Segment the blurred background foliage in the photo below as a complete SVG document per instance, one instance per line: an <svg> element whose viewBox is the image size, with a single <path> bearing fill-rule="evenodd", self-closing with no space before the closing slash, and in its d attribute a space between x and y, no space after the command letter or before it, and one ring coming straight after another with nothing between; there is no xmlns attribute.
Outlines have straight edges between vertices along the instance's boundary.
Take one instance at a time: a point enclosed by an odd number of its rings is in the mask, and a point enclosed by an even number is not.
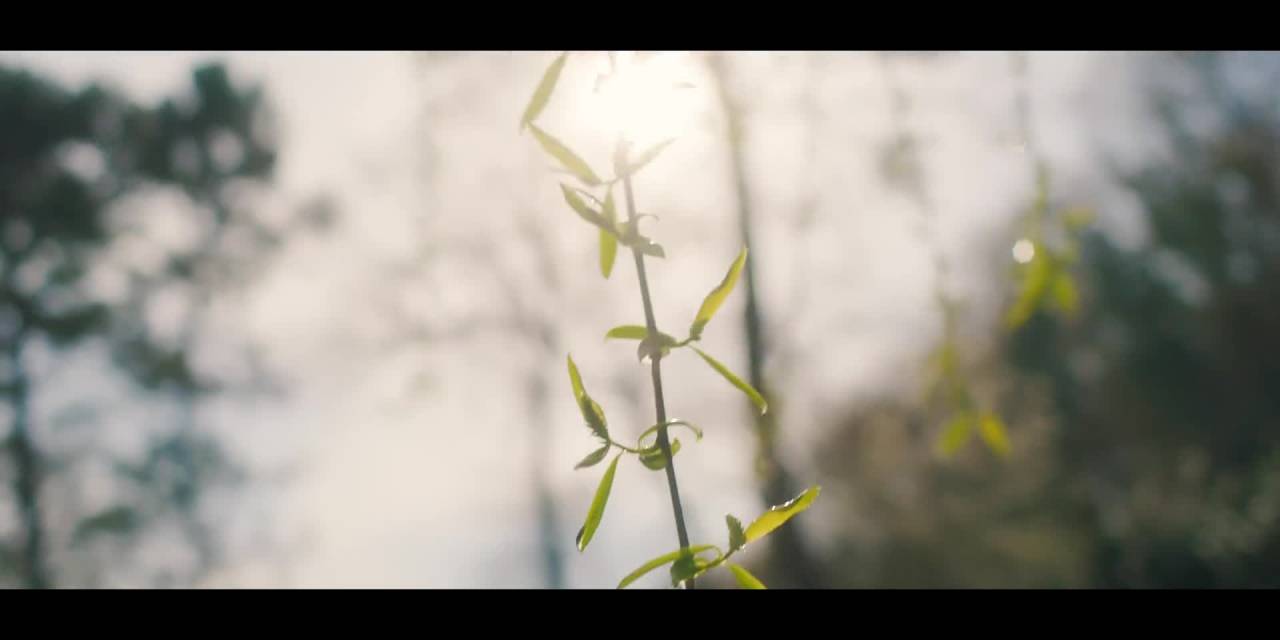
<svg viewBox="0 0 1280 640"><path fill-rule="evenodd" d="M721 506L707 483L689 482L693 504L713 523L749 503L759 510L811 482L824 487L813 517L745 563L770 587L1280 587L1280 295L1280 58L1269 54L1153 53L1134 64L1153 81L1138 88L1156 149L1136 163L1102 155L1099 169L1112 192L1062 173L1025 121L1019 126L1027 162L1043 164L1044 180L1001 213L989 236L948 251L946 202L935 189L948 167L932 160L929 133L911 130L917 108L906 79L940 64L947 54L888 54L884 87L893 116L878 141L833 139L818 79L842 77L834 55L782 54L774 78L737 53L703 57L714 165L704 178L722 186L723 234L752 244L753 268L735 305L741 339L721 343L777 407L765 422L744 422L733 450L752 501ZM271 83L239 82L223 63L188 68L182 88L158 100L140 100L107 85L60 83L36 70L0 63L0 418L0 586L198 586L221 568L288 555L279 545L251 551L235 541L236 514L280 478L249 463L220 426L253 414L253 398L304 398L302 373L271 364L268 345L235 331L247 294L270 283L277 256L330 229L327 263L356 270L335 227L362 221L363 202L330 203L325 184L289 203L273 200L282 148ZM406 234L406 253L372 257L379 285L362 298L328 301L335 316L370 310L391 328L351 348L376 361L401 353L435 358L453 344L463 360L434 360L385 384L435 403L452 403L449 389L490 385L476 370L512 372L511 387L489 402L512 407L524 423L502 424L488 450L517 450L496 491L531 509L501 507L538 587L589 586L573 577L572 533L584 501L557 433L578 434L561 380L563 353L627 317L603 316L597 290L578 290L561 271L593 264L563 255L584 237L559 238L557 209L524 198L546 167L535 164L518 178L452 159L458 140L487 136L494 82L513 97L526 93L545 61L454 53L410 56L422 96L404 134L419 152L409 171L425 202L423 221ZM840 379L815 380L825 350L805 352L795 318L860 294L856 285L825 298L797 289L771 297L764 282L817 280L804 239L849 232L823 208L822 170L876 153L877 181L909 199L936 269L927 274L937 334L903 336L923 358L879 373L874 392L857 394ZM925 391L941 363L967 398L1001 418L1009 451L984 436L939 456L939 442L957 406ZM802 141L796 167L815 184L799 186L799 202L779 201L753 163L783 135ZM631 370L590 363L620 415L642 421L650 397ZM467 235L447 186L500 199L506 225ZM671 546L668 513L635 514L656 521L641 550L620 536L593 544L629 566ZM799 82L795 128L765 119L768 98L750 90L784 76ZM1102 224L1118 192L1145 229L1141 242L1121 241ZM425 508L460 485L399 476L386 482ZM432 466L484 464L481 454L433 434ZM798 415L785 408L818 405L799 391L815 383L847 390L849 399ZM723 262L700 237L667 245L673 253L707 250L707 265ZM839 321L822 339L836 343L860 331L856 321ZM706 455L704 442L682 454L681 476ZM396 532L429 547L434 526ZM468 546L476 528L455 524L450 533ZM249 515L256 527L275 527L269 509ZM463 78L446 86L434 75L447 66ZM981 283L991 295L967 295L964 278ZM388 493L358 498L376 513ZM853 206L851 216L883 215ZM283 448L305 449L302 435ZM708 284L690 275L692 292Z"/></svg>

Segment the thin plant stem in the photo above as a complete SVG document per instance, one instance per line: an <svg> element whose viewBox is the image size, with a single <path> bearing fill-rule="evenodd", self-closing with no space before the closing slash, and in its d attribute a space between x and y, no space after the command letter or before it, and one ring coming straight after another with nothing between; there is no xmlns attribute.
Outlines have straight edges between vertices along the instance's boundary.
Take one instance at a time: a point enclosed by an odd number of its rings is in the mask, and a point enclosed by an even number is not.
<svg viewBox="0 0 1280 640"><path fill-rule="evenodd" d="M665 468L680 548L684 549L689 547L689 540L682 507L668 432L667 419L661 374L661 353L653 353L651 357L651 374L658 427L657 434L657 443L663 454L665 461ZM647 277L643 254L633 246L632 251L637 273L645 316L648 335L653 336L660 335L657 328ZM623 180L628 220L633 225L636 221L636 209L631 178L628 173ZM695 589L695 581L691 578L685 582L687 589Z"/></svg>

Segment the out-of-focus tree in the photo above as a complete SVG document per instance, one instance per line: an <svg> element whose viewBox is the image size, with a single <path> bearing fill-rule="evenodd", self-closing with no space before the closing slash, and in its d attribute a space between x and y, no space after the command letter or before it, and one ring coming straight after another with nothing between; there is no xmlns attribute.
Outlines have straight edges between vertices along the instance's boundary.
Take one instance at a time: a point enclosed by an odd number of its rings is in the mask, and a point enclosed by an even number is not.
<svg viewBox="0 0 1280 640"><path fill-rule="evenodd" d="M1273 58L1219 54L1161 57L1152 63L1153 110L1169 148L1140 170L1116 169L1118 180L1138 202L1148 236L1134 249L1095 229L1082 233L1075 275L1079 288L1074 317L1040 304L984 357L970 379L998 396L1020 443L1008 463L997 468L973 451L944 466L922 456L919 439L923 411L911 401L892 399L858 410L821 446L829 491L847 523L833 563L844 585L904 586L1275 587L1280 560L1280 369L1269 354L1277 352L1280 305L1271 283L1280 273L1280 123L1274 90L1251 91L1239 77L1276 77L1280 67ZM1093 194L1062 193L1049 209ZM1026 230L1018 228L1001 245L1005 253ZM1010 288L1010 304L1025 292Z"/></svg>
<svg viewBox="0 0 1280 640"><path fill-rule="evenodd" d="M25 587L109 582L115 568L151 585L189 584L214 566L219 557L214 524L202 509L202 496L243 476L214 435L199 429L200 398L226 388L237 375L252 388L267 388L251 353L239 366L226 366L226 337L211 336L204 319L218 296L258 273L281 233L301 218L270 226L246 207L255 189L270 179L275 162L272 126L260 89L238 89L220 64L195 69L193 90L154 106L141 105L97 84L72 92L25 71L0 70L0 213L3 218L3 296L0 300L0 338L4 345L3 392L9 416L4 475L11 485L19 529L6 542L12 572ZM136 456L117 455L110 447L61 446L58 429L37 419L32 403L85 402L75 389L60 388L47 367L35 368L33 358L67 358L104 347L140 401L166 417ZM195 556L188 569L141 568L129 552L166 534L184 540ZM102 439L110 411L103 407L81 407L88 415L81 418Z"/></svg>
<svg viewBox="0 0 1280 640"><path fill-rule="evenodd" d="M766 360L770 351L765 310L760 301L756 273L760 264L768 264L752 237L755 230L755 210L747 167L748 132L745 102L734 92L731 62L727 56L715 52L706 54L705 60L718 98L724 125L723 137L729 158L729 172L738 227L738 242L744 246L756 247L753 259L746 263L741 277L745 303L742 316L748 364L748 383L766 397L773 397L773 390L766 377ZM760 497L766 507L781 504L795 495L797 489L794 477L779 453L779 414L776 401L774 410L765 413L753 412L756 447L756 470L760 480ZM781 529L771 541L770 575L778 575L768 581L780 587L819 588L825 584L821 563L814 558L805 541L802 523L794 523L789 527ZM803 230L804 220L810 219L815 205L810 199L801 206L798 226ZM809 126L816 126L816 108L805 113Z"/></svg>

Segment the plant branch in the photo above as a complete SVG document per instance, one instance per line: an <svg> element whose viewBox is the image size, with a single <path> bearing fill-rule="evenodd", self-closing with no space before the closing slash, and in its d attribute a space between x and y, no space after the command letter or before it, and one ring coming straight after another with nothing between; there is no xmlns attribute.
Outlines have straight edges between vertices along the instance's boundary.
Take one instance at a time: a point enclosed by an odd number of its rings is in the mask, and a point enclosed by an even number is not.
<svg viewBox="0 0 1280 640"><path fill-rule="evenodd" d="M689 547L689 540L679 493L672 452L668 434L666 411L661 375L661 353L654 353L651 357L651 373L654 395L657 424L661 425L657 432L657 443L663 454L666 463L665 468L680 548L684 549ZM641 294L648 334L652 336L659 335L649 289L643 254L636 247L632 248ZM631 178L628 172L623 180L628 221L634 223L637 217ZM695 583L692 578L686 582L687 589L695 589Z"/></svg>

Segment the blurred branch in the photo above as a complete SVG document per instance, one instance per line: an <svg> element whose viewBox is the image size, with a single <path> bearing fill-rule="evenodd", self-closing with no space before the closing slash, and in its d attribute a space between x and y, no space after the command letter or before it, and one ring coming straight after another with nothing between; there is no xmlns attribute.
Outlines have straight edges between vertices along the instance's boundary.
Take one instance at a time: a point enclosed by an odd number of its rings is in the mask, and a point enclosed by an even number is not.
<svg viewBox="0 0 1280 640"><path fill-rule="evenodd" d="M730 168L738 212L741 245L751 247L753 257L745 263L742 274L743 289L746 300L743 321L745 326L749 366L749 383L764 396L773 397L764 375L764 361L766 354L765 322L761 308L755 269L761 262L759 246L751 241L754 220L746 164L746 138L744 110L732 93L730 73L726 59L720 52L708 53L706 59L726 122L725 138L730 159ZM766 507L781 504L794 495L793 478L777 453L778 411L774 410L761 415L753 411L757 444L757 470L762 476L762 499ZM819 564L812 558L803 540L803 528L795 522L779 530L772 543L778 568L796 587L819 588L825 584Z"/></svg>

